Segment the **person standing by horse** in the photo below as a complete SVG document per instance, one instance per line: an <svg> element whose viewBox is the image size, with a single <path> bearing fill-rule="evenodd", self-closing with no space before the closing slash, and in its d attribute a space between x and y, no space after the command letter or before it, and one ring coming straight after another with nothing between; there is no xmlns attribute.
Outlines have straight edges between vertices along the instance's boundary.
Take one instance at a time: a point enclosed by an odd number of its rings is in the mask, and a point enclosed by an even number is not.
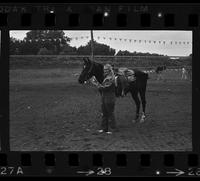
<svg viewBox="0 0 200 181"><path fill-rule="evenodd" d="M116 129L116 124L114 112L116 98L115 95L115 77L114 72L111 65L110 64L106 64L105 66L104 64L104 79L102 83L103 84L97 84L97 86L98 88L101 93L102 105L101 104L102 112L102 119L101 128L99 131L99 132L103 132L112 133L109 129Z"/></svg>
<svg viewBox="0 0 200 181"><path fill-rule="evenodd" d="M141 124L146 118L145 112L146 108L146 88L147 84L148 74L144 72L137 69L129 70L128 77L128 87L122 85L121 80L119 76L115 76L114 72L115 68L114 68L109 64L105 65L92 61L88 58L84 58L83 69L79 76L78 81L80 84L84 84L88 82L88 81L92 81L92 85L93 84L99 88L99 92L102 99L102 114L103 112L101 128L100 132L105 131L107 132L109 126L115 128L116 124L114 114L115 102L115 98L120 96L123 88L125 92L125 96L129 91L132 97L135 102L136 106L136 113L134 118L133 123L139 120ZM141 118L139 119L140 115L140 104L142 103L142 110ZM141 99L139 99L139 94ZM117 128L114 130L119 130ZM110 124L109 122L110 119Z"/></svg>

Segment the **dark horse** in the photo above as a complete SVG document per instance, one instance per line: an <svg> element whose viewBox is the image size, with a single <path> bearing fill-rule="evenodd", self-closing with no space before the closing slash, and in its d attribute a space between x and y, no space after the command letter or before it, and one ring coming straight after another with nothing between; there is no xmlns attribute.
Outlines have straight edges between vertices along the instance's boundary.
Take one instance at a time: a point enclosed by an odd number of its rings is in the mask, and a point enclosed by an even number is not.
<svg viewBox="0 0 200 181"><path fill-rule="evenodd" d="M136 121L139 117L140 105L140 100L138 94L139 93L141 99L142 105L143 110L140 122L143 122L145 118L145 117L146 97L145 97L148 74L136 69L132 69L135 73L136 80L132 82L129 82L128 86L126 89L126 93L130 92L136 104L136 114L135 119ZM91 59L85 58L84 61L83 69L80 75L78 80L80 84L83 84L93 76L95 76L96 80L101 84L103 82L104 78L104 65L101 64L90 60ZM119 97L119 89L121 89L120 84L121 86L119 76L117 79L117 85L116 90L115 92L117 97Z"/></svg>
<svg viewBox="0 0 200 181"><path fill-rule="evenodd" d="M155 72L158 73L163 72L161 71L166 70L166 66L160 66L156 67L156 68Z"/></svg>
<svg viewBox="0 0 200 181"><path fill-rule="evenodd" d="M156 70L155 71L158 76L157 75L157 80L160 80L162 77L162 75L161 75L164 70L166 70L166 66L160 66L156 67Z"/></svg>

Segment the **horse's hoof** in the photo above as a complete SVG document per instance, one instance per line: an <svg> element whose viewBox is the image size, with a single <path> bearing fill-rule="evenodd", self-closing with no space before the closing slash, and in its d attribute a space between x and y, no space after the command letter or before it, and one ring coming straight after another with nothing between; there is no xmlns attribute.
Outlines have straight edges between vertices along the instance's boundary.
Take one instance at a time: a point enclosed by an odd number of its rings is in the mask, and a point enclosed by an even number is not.
<svg viewBox="0 0 200 181"><path fill-rule="evenodd" d="M96 131L99 133L101 133L105 132L101 129Z"/></svg>
<svg viewBox="0 0 200 181"><path fill-rule="evenodd" d="M136 120L132 120L132 123L135 124L136 122Z"/></svg>
<svg viewBox="0 0 200 181"><path fill-rule="evenodd" d="M135 117L132 121L132 123L134 123L138 122L139 117Z"/></svg>
<svg viewBox="0 0 200 181"><path fill-rule="evenodd" d="M144 123L144 119L140 119L140 122L138 123Z"/></svg>
<svg viewBox="0 0 200 181"><path fill-rule="evenodd" d="M142 116L140 120L140 123L143 123L145 121L145 117L147 116L143 115Z"/></svg>
<svg viewBox="0 0 200 181"><path fill-rule="evenodd" d="M139 117L139 115L136 115L132 121L134 123L136 123L138 121Z"/></svg>

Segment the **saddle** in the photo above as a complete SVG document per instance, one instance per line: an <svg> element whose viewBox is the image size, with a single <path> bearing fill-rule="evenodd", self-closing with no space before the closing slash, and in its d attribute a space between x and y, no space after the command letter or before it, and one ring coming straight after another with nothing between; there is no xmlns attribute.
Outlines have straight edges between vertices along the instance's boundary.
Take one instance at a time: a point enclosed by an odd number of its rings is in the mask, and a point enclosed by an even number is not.
<svg viewBox="0 0 200 181"><path fill-rule="evenodd" d="M129 88L129 83L135 81L136 79L135 72L133 70L126 68L118 68L120 69L115 69L115 81L116 93L117 97L122 96L123 98L126 94Z"/></svg>
<svg viewBox="0 0 200 181"><path fill-rule="evenodd" d="M118 76L124 76L125 79L129 82L135 81L136 80L135 73L133 70L126 68L122 67L115 70L115 74L116 78Z"/></svg>

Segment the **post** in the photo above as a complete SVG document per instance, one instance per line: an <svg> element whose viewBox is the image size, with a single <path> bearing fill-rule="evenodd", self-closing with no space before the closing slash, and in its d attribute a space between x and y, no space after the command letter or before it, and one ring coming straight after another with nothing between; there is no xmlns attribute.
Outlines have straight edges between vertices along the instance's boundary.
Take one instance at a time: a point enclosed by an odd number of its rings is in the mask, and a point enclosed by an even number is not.
<svg viewBox="0 0 200 181"><path fill-rule="evenodd" d="M94 47L93 42L94 44L93 34L93 30L91 30L91 58L93 62L94 58Z"/></svg>

